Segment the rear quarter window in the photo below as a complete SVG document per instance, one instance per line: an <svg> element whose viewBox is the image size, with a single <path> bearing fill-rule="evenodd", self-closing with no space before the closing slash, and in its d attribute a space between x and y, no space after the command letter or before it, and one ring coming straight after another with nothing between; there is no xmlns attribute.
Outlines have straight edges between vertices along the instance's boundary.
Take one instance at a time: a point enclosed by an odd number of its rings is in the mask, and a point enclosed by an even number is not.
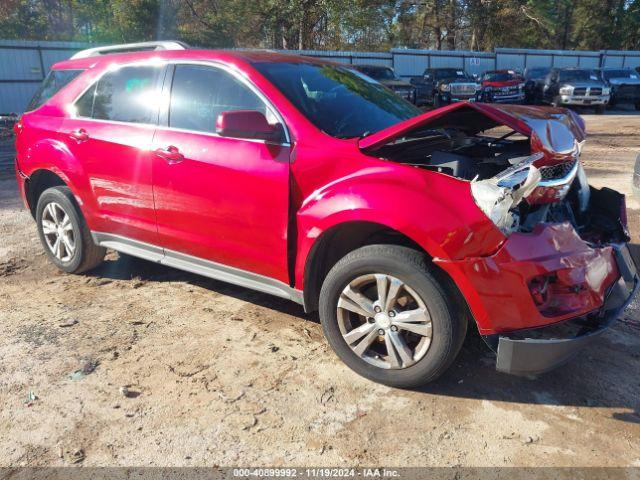
<svg viewBox="0 0 640 480"><path fill-rule="evenodd" d="M99 81L91 86L76 102L76 114L81 117L88 117L97 119L133 123L155 124L157 120L158 107L157 94L161 68L152 66L130 66L106 73Z"/></svg>
<svg viewBox="0 0 640 480"><path fill-rule="evenodd" d="M35 110L41 106L79 75L84 70L51 70L48 74L30 102L27 108L27 111Z"/></svg>

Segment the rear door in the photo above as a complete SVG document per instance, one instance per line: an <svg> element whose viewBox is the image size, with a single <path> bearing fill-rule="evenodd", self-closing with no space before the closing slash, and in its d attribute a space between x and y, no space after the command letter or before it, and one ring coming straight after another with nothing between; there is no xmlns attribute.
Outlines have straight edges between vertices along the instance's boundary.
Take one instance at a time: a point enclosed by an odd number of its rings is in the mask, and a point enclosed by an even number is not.
<svg viewBox="0 0 640 480"><path fill-rule="evenodd" d="M150 148L158 117L161 79L165 67L145 65L132 65L110 70L79 97L75 104L75 114L64 120L62 127L63 137L70 151L79 160L78 164L84 169L96 211L93 228L98 232L125 237L157 245L157 232L152 189L152 162L154 158Z"/></svg>
<svg viewBox="0 0 640 480"><path fill-rule="evenodd" d="M167 110L156 132L153 148L161 153L153 159L154 194L160 243L169 258L177 252L262 275L288 283L287 260L287 233L289 213L289 167L290 147L288 143L274 144L262 140L222 137L216 134L216 119L221 112L237 110L256 110L262 112L271 123L279 122L279 117L267 100L244 78L222 66L191 64L174 65L167 76L172 80Z"/></svg>

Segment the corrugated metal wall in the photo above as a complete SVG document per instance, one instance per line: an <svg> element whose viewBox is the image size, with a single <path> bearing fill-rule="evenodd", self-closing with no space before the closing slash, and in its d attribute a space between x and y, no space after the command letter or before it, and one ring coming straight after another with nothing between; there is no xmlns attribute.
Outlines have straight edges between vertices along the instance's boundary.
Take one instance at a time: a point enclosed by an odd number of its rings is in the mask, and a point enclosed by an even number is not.
<svg viewBox="0 0 640 480"><path fill-rule="evenodd" d="M394 68L399 75L406 78L421 75L426 68L447 67L463 69L470 73L480 74L486 70L508 68L521 70L528 67L542 66L551 67L566 67L579 66L588 68L607 67L640 67L640 51L572 51L499 48L492 52L412 50L408 49L393 49L388 52L317 51L313 50L289 51L289 53L296 53L347 64L363 64L386 65ZM69 58L74 52L92 45L76 42L52 42L10 41L0 40L0 113L21 112L24 108L53 63Z"/></svg>
<svg viewBox="0 0 640 480"><path fill-rule="evenodd" d="M0 40L0 113L21 112L25 107L51 66L57 62L69 58L74 52L90 46L84 43L74 42L52 42L14 41Z"/></svg>

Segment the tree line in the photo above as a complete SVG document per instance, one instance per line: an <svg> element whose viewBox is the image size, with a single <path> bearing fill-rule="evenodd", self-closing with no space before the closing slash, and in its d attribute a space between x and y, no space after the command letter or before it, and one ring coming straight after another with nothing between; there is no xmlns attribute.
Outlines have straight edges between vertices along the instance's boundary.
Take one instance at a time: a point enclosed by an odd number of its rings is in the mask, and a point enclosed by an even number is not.
<svg viewBox="0 0 640 480"><path fill-rule="evenodd" d="M165 39L178 39L197 46L221 48L253 48L385 51L391 48L411 48L449 50L459 49L490 51L497 47L597 50L606 49L640 49L640 0L425 0L416 2L405 0L0 0L0 39L67 40L112 43Z"/></svg>

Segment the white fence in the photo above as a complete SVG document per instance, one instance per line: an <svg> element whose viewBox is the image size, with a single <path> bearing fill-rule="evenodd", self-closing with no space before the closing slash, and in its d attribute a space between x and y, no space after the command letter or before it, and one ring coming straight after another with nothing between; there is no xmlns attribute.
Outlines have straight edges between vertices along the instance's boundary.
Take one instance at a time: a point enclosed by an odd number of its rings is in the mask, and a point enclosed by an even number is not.
<svg viewBox="0 0 640 480"><path fill-rule="evenodd" d="M634 68L640 66L640 51L572 51L498 48L493 52L416 50L412 49L393 49L388 52L317 51L313 50L289 51L295 53L347 64L370 64L391 66L401 76L406 78L419 75L427 68L446 67L456 68L479 74L487 70L509 68L521 70L528 67L540 66L545 67L583 67L587 68L610 67L629 67ZM0 40L0 113L21 112L24 108L53 63L70 57L74 52L93 45L76 42L52 42L10 41Z"/></svg>

